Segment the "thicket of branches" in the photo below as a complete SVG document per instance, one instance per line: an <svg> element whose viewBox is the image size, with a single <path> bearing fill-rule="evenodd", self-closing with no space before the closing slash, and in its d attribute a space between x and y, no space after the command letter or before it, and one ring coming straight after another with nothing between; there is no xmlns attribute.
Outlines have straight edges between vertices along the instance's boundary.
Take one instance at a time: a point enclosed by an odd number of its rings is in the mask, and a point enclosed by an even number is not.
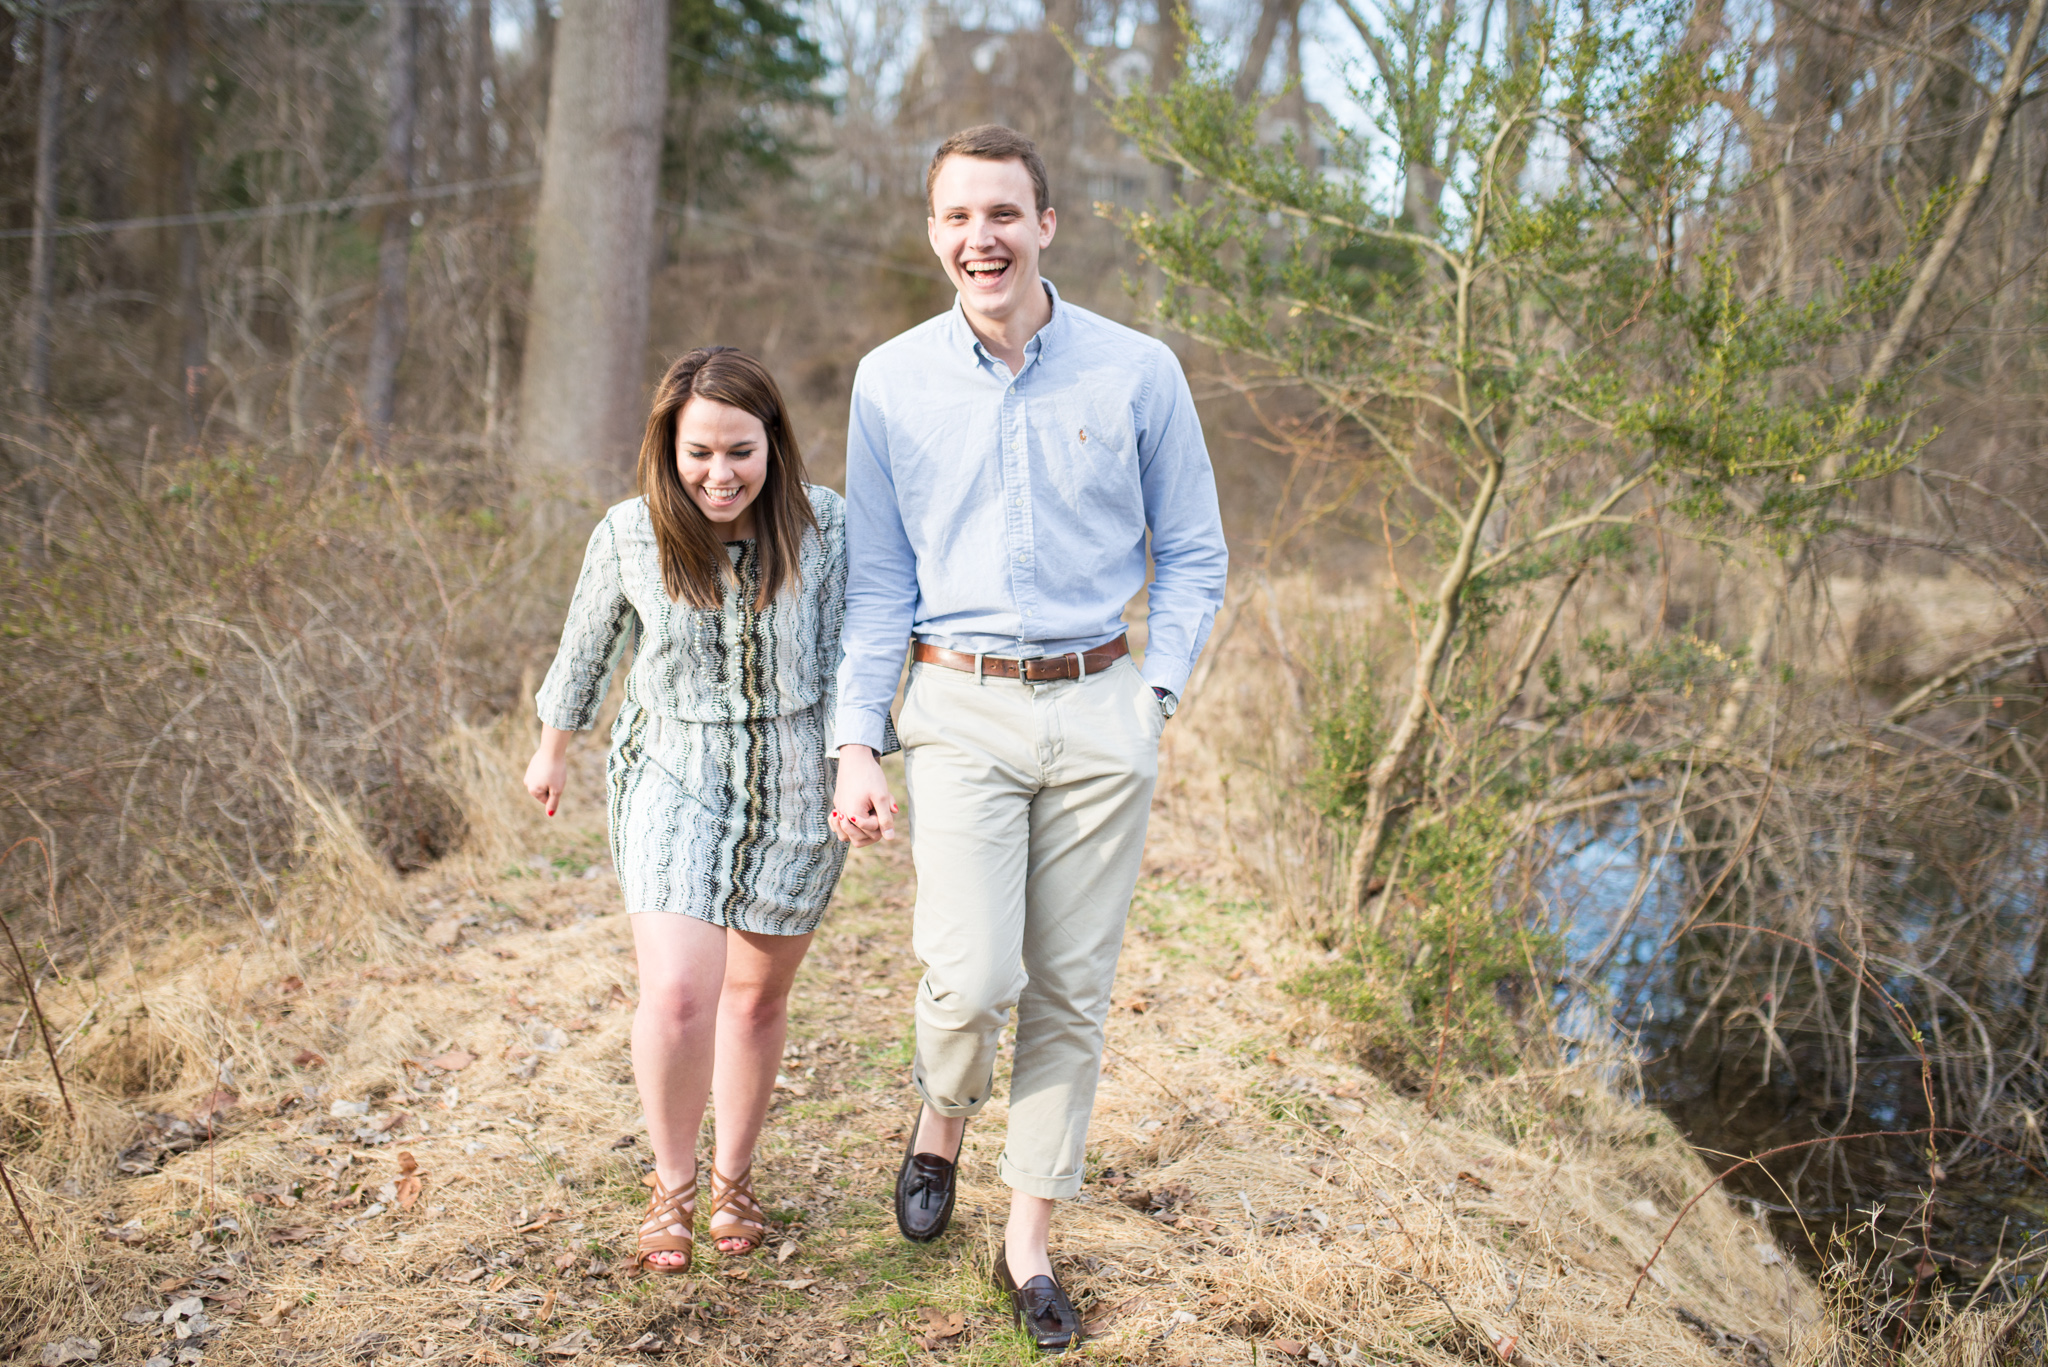
<svg viewBox="0 0 2048 1367"><path fill-rule="evenodd" d="M1284 776L1307 775L1293 834L1320 856L1271 869L1308 929L1352 956L1305 986L1348 1005L1389 1067L1427 1074L1440 1010L1485 1067L1516 1010L1604 1000L1677 1066L1651 1069L1720 1134L1799 1144L1863 1129L1900 1132L1879 1173L1825 1141L1801 1151L1797 1173L1838 1180L1796 1189L1812 1208L2040 1161L2048 982L2042 960L2043 677L2043 166L2041 5L1569 7L1481 4L1338 6L1371 55L1354 96L1378 124L1324 120L1316 138L1273 144L1212 51L1168 94L1125 97L1119 126L1182 175L1181 203L1121 220L1167 281L1160 317L1222 352L1292 473L1267 539L1267 571L1333 524L1383 542L1398 608L1379 635L1283 601L1269 572L1246 577L1236 612L1263 623L1296 678L1297 722L1262 758ZM1935 615L1960 600L1993 605L1968 632ZM1929 637L1952 653L1922 672L1901 665ZM1845 621L1834 600L1859 586L1864 610Z"/></svg>

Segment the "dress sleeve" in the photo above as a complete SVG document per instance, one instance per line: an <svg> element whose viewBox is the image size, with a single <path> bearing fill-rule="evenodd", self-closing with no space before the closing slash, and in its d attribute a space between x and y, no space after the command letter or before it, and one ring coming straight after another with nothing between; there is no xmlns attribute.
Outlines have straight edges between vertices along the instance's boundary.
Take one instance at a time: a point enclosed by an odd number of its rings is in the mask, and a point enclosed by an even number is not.
<svg viewBox="0 0 2048 1367"><path fill-rule="evenodd" d="M845 619L848 560L844 512L822 529L826 553L821 586L820 620L821 624L820 665L824 678L822 714L829 732L837 724L840 670L844 659L843 638ZM882 721L882 744L876 750L877 756L897 752L901 746L891 717L885 712ZM836 754L836 748L829 743L837 737L828 737L828 748Z"/></svg>
<svg viewBox="0 0 2048 1367"><path fill-rule="evenodd" d="M594 723L620 657L638 633L639 618L624 590L615 531L608 516L592 532L557 654L534 700L542 723L563 731L588 730Z"/></svg>

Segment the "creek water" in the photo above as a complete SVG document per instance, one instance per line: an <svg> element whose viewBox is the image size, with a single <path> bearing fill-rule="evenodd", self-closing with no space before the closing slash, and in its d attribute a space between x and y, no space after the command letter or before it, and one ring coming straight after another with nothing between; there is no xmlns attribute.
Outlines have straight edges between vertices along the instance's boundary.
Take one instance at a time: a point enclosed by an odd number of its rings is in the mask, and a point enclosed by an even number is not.
<svg viewBox="0 0 2048 1367"><path fill-rule="evenodd" d="M1771 972L1727 974L1699 938L1727 932L1683 932L1697 910L1686 875L1683 833L1643 829L1625 806L1601 824L1568 825L1556 831L1556 857L1535 890L1573 976L1555 995L1560 1033L1583 1046L1633 1056L1643 1099L1667 1113L1717 1172L1739 1159L1789 1145L1805 1145L1731 1175L1728 1189L1767 1211L1782 1244L1812 1271L1845 1252L1867 1268L1898 1258L1908 1276L1952 1287L1974 1286L1996 1259L2048 1231L2048 1181L1988 1141L2026 1145L2010 1133L2015 1102L2040 1100L2048 1088L2021 1063L2005 1078L1991 1040L1960 1075L1954 1012L1944 1013L1944 992L1992 1010L2020 1008L2015 985L2029 979L2042 934L2041 868L2026 859L1972 895L1997 899L1998 953L1945 959L1937 930L1945 906L1901 870L1887 930L1895 955L1922 953L1928 962L1862 971L1950 1057L1931 1089L1923 1083L1920 1051L1871 1015L1888 1008L1870 992L1854 1051L1790 1013L1781 1021L1770 988L1798 974L1837 991L1852 971L1847 952L1829 942L1825 908L1806 932L1844 962L1832 963L1787 940L1758 936ZM1981 1137L1938 1135L1932 1156L1927 1137L1808 1143L1824 1136L1926 1128L1932 1089L1935 1125L1980 1131ZM1989 1105L1956 1082L1980 1082L1987 1067L1994 1082Z"/></svg>

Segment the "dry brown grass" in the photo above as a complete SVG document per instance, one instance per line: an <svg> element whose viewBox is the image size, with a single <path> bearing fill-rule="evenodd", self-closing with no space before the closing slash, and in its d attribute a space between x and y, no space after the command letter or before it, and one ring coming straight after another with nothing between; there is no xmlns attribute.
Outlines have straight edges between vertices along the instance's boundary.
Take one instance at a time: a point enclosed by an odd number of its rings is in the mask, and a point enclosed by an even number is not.
<svg viewBox="0 0 2048 1367"><path fill-rule="evenodd" d="M201 1293L213 1328L201 1341L206 1362L319 1362L403 1358L506 1362L579 1347L583 1361L617 1359L647 1333L690 1361L904 1360L919 1353L920 1306L964 1312L968 1329L936 1350L960 1363L1026 1359L984 1275L1004 1200L993 1174L1003 1107L972 1126L958 1232L927 1251L900 1242L885 1197L911 1103L901 1067L914 962L908 952L909 873L901 846L857 858L798 988L788 1076L761 1161L764 1197L785 1222L786 1259L705 1260L689 1278L637 1278L623 1270L644 1157L625 1051L633 978L614 883L603 870L597 746L579 751L577 804L551 827L497 796L523 739L511 726L457 736L444 764L465 781L472 849L401 882L337 825L314 849L271 933L193 935L146 946L50 998L61 1038L93 1014L64 1054L82 1121L70 1132L36 1056L0 1063L0 1116L42 1249L12 1239L0 1256L6 1350L23 1359L68 1334L100 1340L103 1361L134 1361L179 1347L160 1325L127 1324L123 1313ZM1253 905L1218 898L1195 862L1148 872L1122 971L1084 1197L1061 1210L1056 1250L1094 1329L1087 1355L1106 1361L1247 1362L1295 1346L1341 1360L1452 1363L1498 1360L1487 1340L1512 1334L1522 1362L1703 1363L1725 1360L1687 1319L1782 1350L1817 1320L1815 1293L1732 1204L1711 1197L1680 1230L1634 1310L1620 1309L1636 1269L1705 1171L1658 1116L1620 1101L1593 1065L1470 1088L1436 1120L1330 1050L1315 1017L1270 989L1298 955ZM115 1160L171 1117L189 1120L222 1085L238 1094L211 1142L165 1154L159 1171L123 1175ZM465 922L458 947L429 947L425 929L453 915ZM409 1210L396 1204L405 1153L425 1185ZM1167 794L1160 850L1189 841ZM476 1056L457 1071L421 1064L455 1050ZM370 1103L363 1118L331 1116L336 1101Z"/></svg>

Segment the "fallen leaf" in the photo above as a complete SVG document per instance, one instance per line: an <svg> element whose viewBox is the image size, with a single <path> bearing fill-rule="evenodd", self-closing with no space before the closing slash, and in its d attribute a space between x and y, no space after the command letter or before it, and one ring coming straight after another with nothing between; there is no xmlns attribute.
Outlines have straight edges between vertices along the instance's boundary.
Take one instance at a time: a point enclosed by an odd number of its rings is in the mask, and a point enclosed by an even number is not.
<svg viewBox="0 0 2048 1367"><path fill-rule="evenodd" d="M1307 1351L1306 1345L1300 1342L1291 1340L1268 1340L1264 1346L1287 1356L1298 1357L1304 1356Z"/></svg>
<svg viewBox="0 0 2048 1367"><path fill-rule="evenodd" d="M297 975L290 975L280 980L277 986L277 990L280 995L290 995L304 989L303 979Z"/></svg>
<svg viewBox="0 0 2048 1367"><path fill-rule="evenodd" d="M269 1231L266 1237L271 1244L296 1243L304 1242L320 1232L316 1227L298 1225L275 1228Z"/></svg>
<svg viewBox="0 0 2048 1367"><path fill-rule="evenodd" d="M798 1279L772 1281L771 1284L793 1291L804 1291L818 1284L819 1278L802 1278Z"/></svg>
<svg viewBox="0 0 2048 1367"><path fill-rule="evenodd" d="M190 1277L177 1277L165 1279L156 1284L159 1293L168 1295L189 1285L194 1279Z"/></svg>
<svg viewBox="0 0 2048 1367"><path fill-rule="evenodd" d="M1510 1364L1514 1363L1517 1353L1518 1338L1512 1334L1502 1332L1496 1334L1492 1340L1491 1346L1502 1362Z"/></svg>
<svg viewBox="0 0 2048 1367"><path fill-rule="evenodd" d="M515 1273L505 1272L492 1280L487 1289L487 1294L495 1294L514 1279ZM479 1268L480 1272L486 1269Z"/></svg>
<svg viewBox="0 0 2048 1367"><path fill-rule="evenodd" d="M277 1328L286 1321L297 1307L297 1302L279 1295L270 1311L259 1317L257 1323L263 1328Z"/></svg>
<svg viewBox="0 0 2048 1367"><path fill-rule="evenodd" d="M539 1346L539 1340L536 1336L501 1331L499 1335L500 1339L512 1347L526 1349L531 1349Z"/></svg>
<svg viewBox="0 0 2048 1367"><path fill-rule="evenodd" d="M1494 1189L1487 1183L1471 1172L1461 1170L1456 1175L1457 1180L1473 1187L1484 1193L1491 1194Z"/></svg>
<svg viewBox="0 0 2048 1367"><path fill-rule="evenodd" d="M123 1313L120 1318L125 1323L133 1325L156 1325L161 1323L161 1313L152 1305L139 1305Z"/></svg>
<svg viewBox="0 0 2048 1367"><path fill-rule="evenodd" d="M294 1066L301 1068L317 1068L324 1067L327 1062L324 1056L309 1048L300 1051L293 1059Z"/></svg>
<svg viewBox="0 0 2048 1367"><path fill-rule="evenodd" d="M428 1066L446 1072L455 1072L463 1070L476 1061L476 1056L466 1050L455 1049L426 1060Z"/></svg>
<svg viewBox="0 0 2048 1367"><path fill-rule="evenodd" d="M828 1345L828 1356L835 1361L845 1361L849 1356L848 1349L843 1339L833 1338Z"/></svg>
<svg viewBox="0 0 2048 1367"><path fill-rule="evenodd" d="M965 1315L961 1312L945 1312L930 1306L919 1306L914 1313L922 1319L927 1348L936 1348L941 1342L959 1336L965 1329Z"/></svg>
<svg viewBox="0 0 2048 1367"><path fill-rule="evenodd" d="M635 1353L657 1353L663 1351L666 1345L663 1339L652 1333L644 1333L624 1350Z"/></svg>
<svg viewBox="0 0 2048 1367"><path fill-rule="evenodd" d="M540 1230L550 1223L566 1219L564 1213L558 1210L544 1210L539 1216L527 1222L516 1225L515 1232L528 1233Z"/></svg>
<svg viewBox="0 0 2048 1367"><path fill-rule="evenodd" d="M361 1265L365 1260L365 1256L361 1249L354 1245L348 1245L340 1249L337 1255L341 1260L352 1265Z"/></svg>
<svg viewBox="0 0 2048 1367"><path fill-rule="evenodd" d="M1107 1332L1120 1317L1122 1305L1114 1305L1099 1308L1083 1323L1082 1330L1084 1338L1096 1338Z"/></svg>
<svg viewBox="0 0 2048 1367"><path fill-rule="evenodd" d="M40 1359L41 1367L62 1367L66 1363L97 1361L102 1351L99 1339L74 1336L47 1343L42 1348Z"/></svg>
<svg viewBox="0 0 2048 1367"><path fill-rule="evenodd" d="M428 944L436 948L449 949L459 944L461 937L461 914L455 913L438 918L428 928L425 933L425 938Z"/></svg>
<svg viewBox="0 0 2048 1367"><path fill-rule="evenodd" d="M597 1347L597 1341L588 1329L578 1328L547 1345L543 1352L549 1357L575 1357L588 1350Z"/></svg>
<svg viewBox="0 0 2048 1367"><path fill-rule="evenodd" d="M397 1180L395 1197L396 1203L401 1210L411 1210L419 1198L423 1188L423 1179L416 1175L406 1175Z"/></svg>
<svg viewBox="0 0 2048 1367"><path fill-rule="evenodd" d="M409 1113L401 1110L392 1113L373 1122L374 1129L378 1132L387 1134L396 1130L412 1119Z"/></svg>
<svg viewBox="0 0 2048 1367"><path fill-rule="evenodd" d="M629 1134L620 1136L610 1147L615 1150L630 1148L637 1142L635 1136Z"/></svg>
<svg viewBox="0 0 2048 1367"><path fill-rule="evenodd" d="M1135 1014L1142 1014L1151 1008L1152 1004L1149 1000L1141 997L1133 997L1117 1004L1120 1009L1128 1010Z"/></svg>
<svg viewBox="0 0 2048 1367"><path fill-rule="evenodd" d="M398 1166L400 1175L405 1176L415 1174L419 1169L418 1160L410 1150L397 1152L393 1157Z"/></svg>
<svg viewBox="0 0 2048 1367"><path fill-rule="evenodd" d="M240 1095L224 1087L216 1087L200 1102L193 1115L192 1122L195 1126L210 1127L215 1120L223 1117L240 1105Z"/></svg>
<svg viewBox="0 0 2048 1367"><path fill-rule="evenodd" d="M298 1198L289 1183L280 1183L257 1189L251 1193L251 1199L261 1205L269 1205L284 1209L290 1209L298 1205Z"/></svg>
<svg viewBox="0 0 2048 1367"><path fill-rule="evenodd" d="M778 1250L776 1260L778 1264L785 1263L797 1252L798 1246L794 1239L785 1240Z"/></svg>
<svg viewBox="0 0 2048 1367"><path fill-rule="evenodd" d="M553 1266L558 1271L565 1271L574 1266L578 1259L578 1255L573 1252L564 1252L554 1259Z"/></svg>
<svg viewBox="0 0 2048 1367"><path fill-rule="evenodd" d="M557 1297L557 1292L551 1287L546 1293L535 1315L534 1324L537 1329L545 1326L551 1316Z"/></svg>

